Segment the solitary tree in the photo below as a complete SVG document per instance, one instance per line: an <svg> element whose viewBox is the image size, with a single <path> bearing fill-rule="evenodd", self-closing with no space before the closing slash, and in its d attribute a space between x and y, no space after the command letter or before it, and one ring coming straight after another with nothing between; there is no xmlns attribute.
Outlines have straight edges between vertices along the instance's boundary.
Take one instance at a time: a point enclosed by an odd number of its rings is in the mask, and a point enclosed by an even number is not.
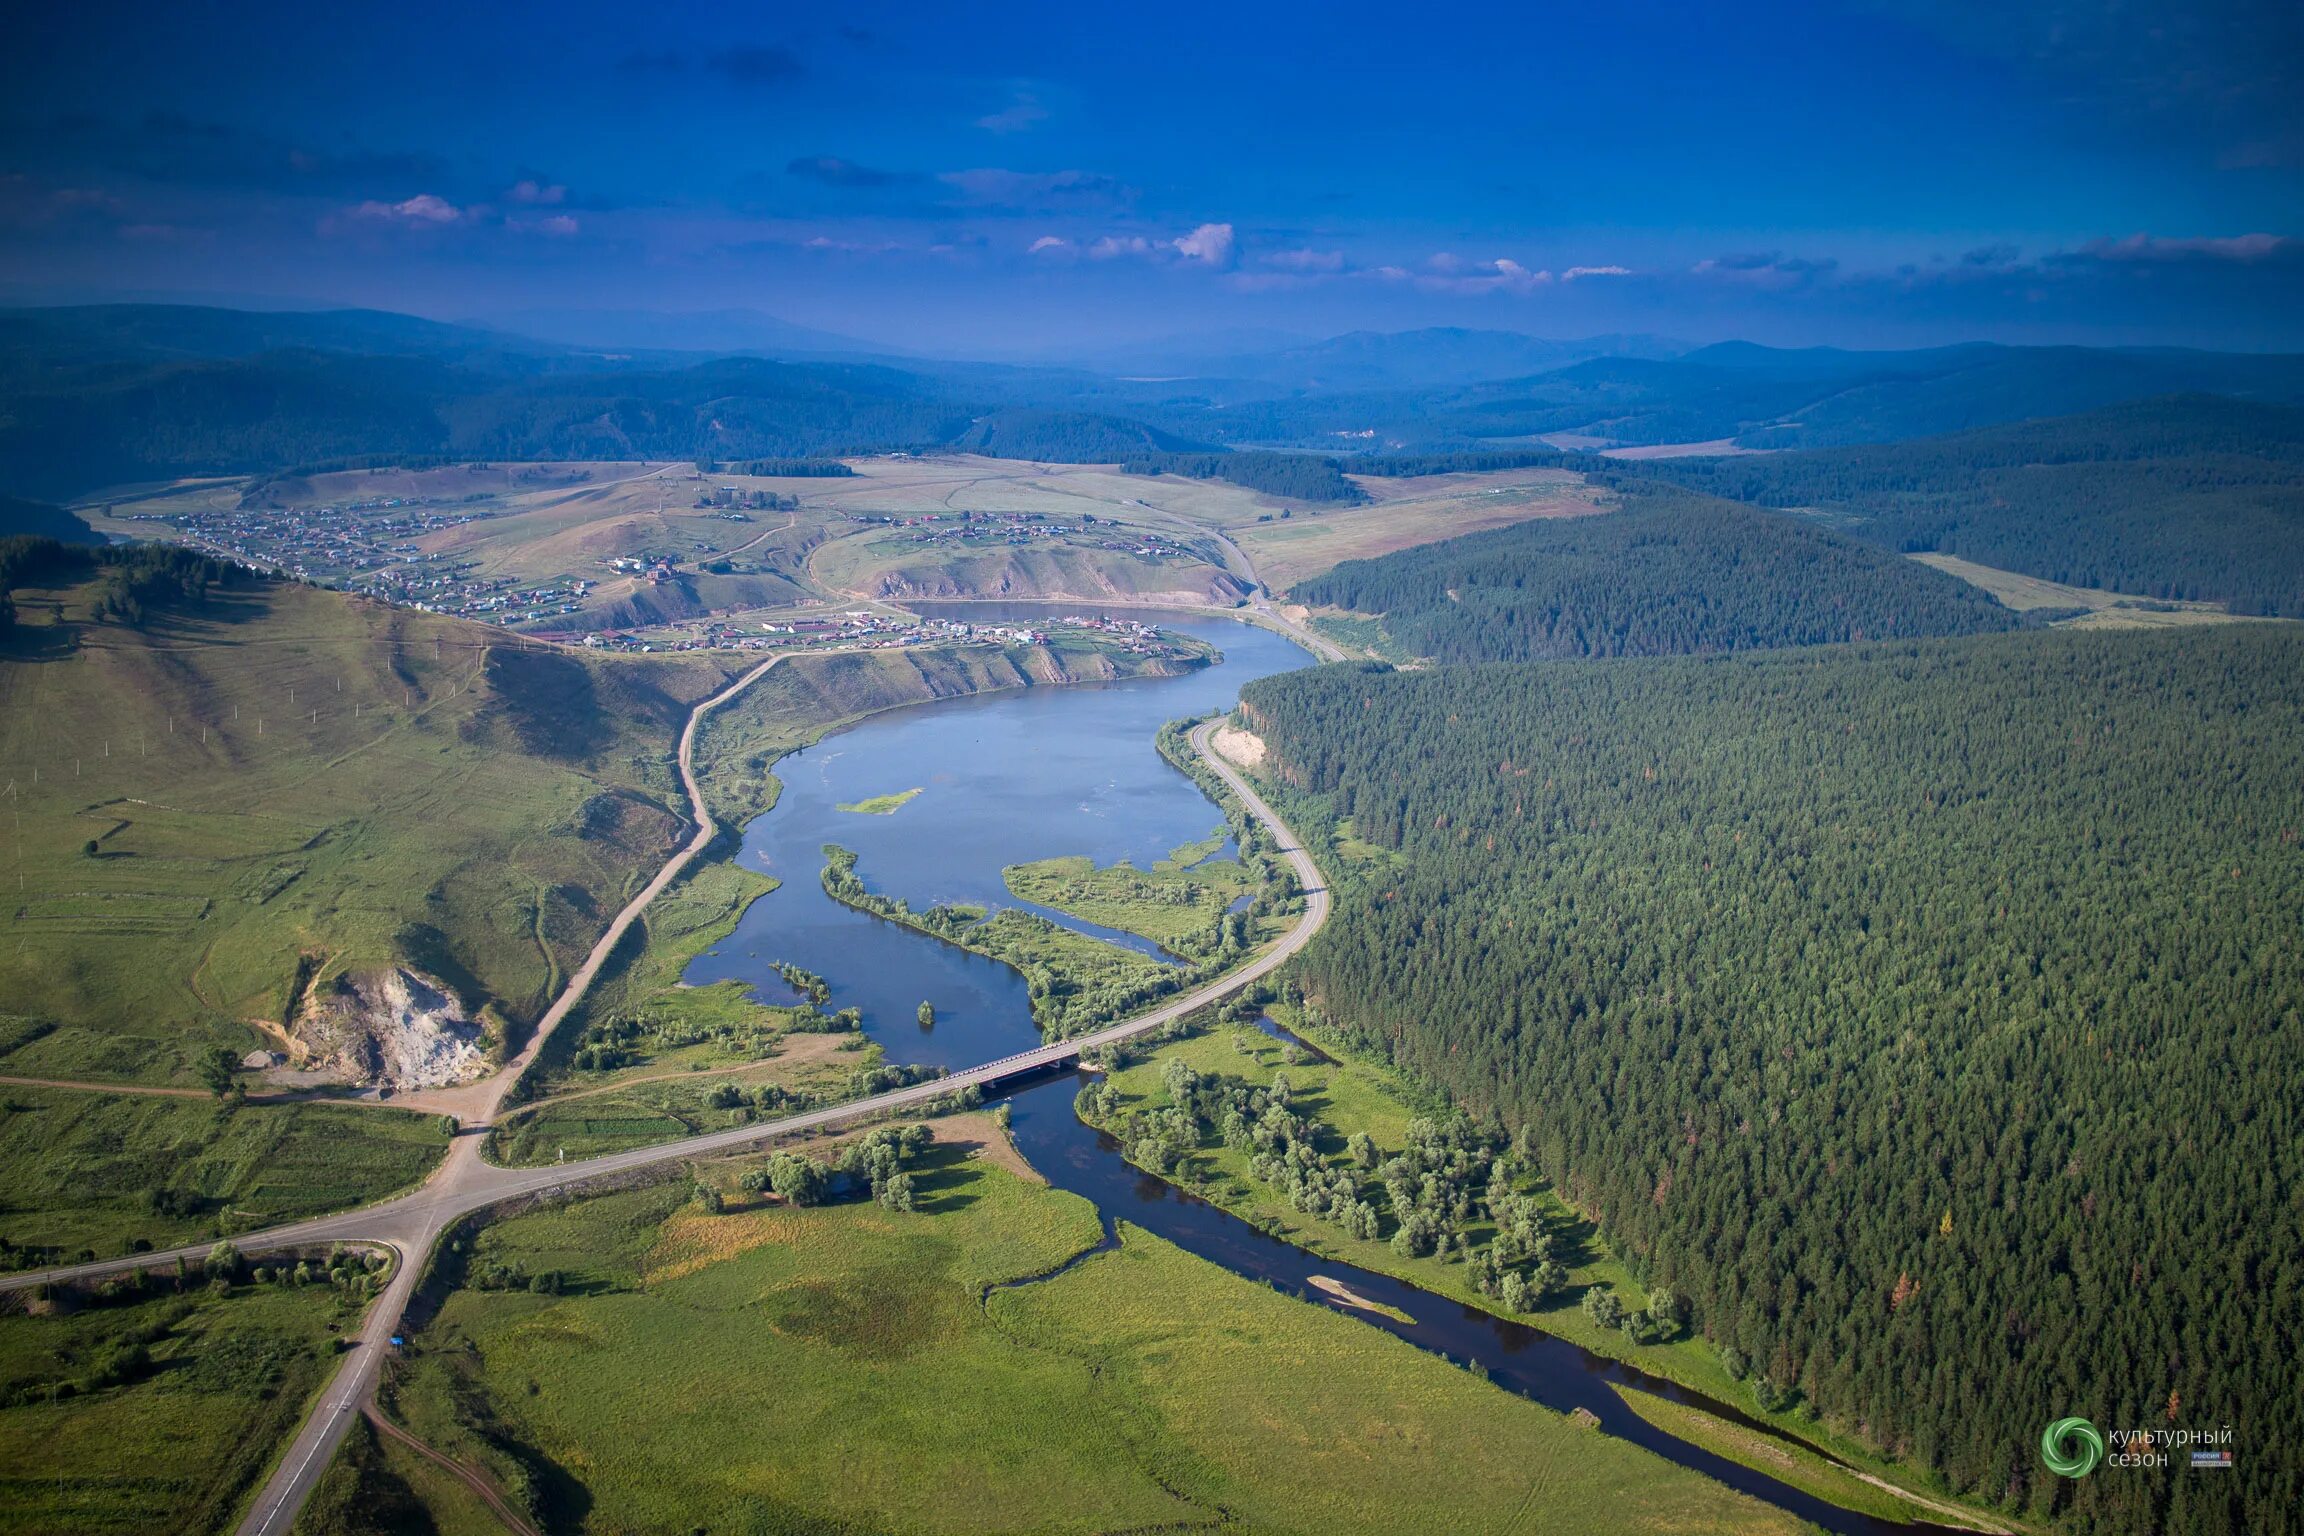
<svg viewBox="0 0 2304 1536"><path fill-rule="evenodd" d="M202 1052L197 1062L197 1071L202 1082L220 1101L233 1089L236 1061L229 1049L221 1046L211 1046Z"/></svg>
<svg viewBox="0 0 2304 1536"><path fill-rule="evenodd" d="M217 1242L210 1250L204 1262L204 1273L211 1279L223 1279L228 1281L236 1277L241 1263L241 1256L238 1250L229 1240Z"/></svg>
<svg viewBox="0 0 2304 1536"><path fill-rule="evenodd" d="M935 1021L935 1011L930 1001L924 1000L918 1005L917 1018L919 1025L923 1028L932 1027Z"/></svg>

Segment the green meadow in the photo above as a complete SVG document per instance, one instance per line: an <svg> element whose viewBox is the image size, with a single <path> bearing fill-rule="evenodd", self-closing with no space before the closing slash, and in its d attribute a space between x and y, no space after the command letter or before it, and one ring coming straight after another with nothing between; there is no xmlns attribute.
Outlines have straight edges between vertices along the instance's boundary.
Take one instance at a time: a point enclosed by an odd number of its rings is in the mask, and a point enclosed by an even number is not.
<svg viewBox="0 0 2304 1536"><path fill-rule="evenodd" d="M421 1181L446 1151L448 1138L441 1117L379 1107L303 1103L230 1105L204 1099L0 1085L0 1235L12 1248L57 1250L68 1261L91 1249L98 1258L122 1255L135 1238L163 1247L295 1220L378 1200Z"/></svg>
<svg viewBox="0 0 2304 1536"><path fill-rule="evenodd" d="M39 1536L62 1531L153 1534L226 1531L336 1365L334 1339L355 1328L360 1305L347 1292L323 1283L300 1286L242 1284L218 1295L194 1278L185 1294L97 1305L63 1315L0 1314L0 1532Z"/></svg>
<svg viewBox="0 0 2304 1536"><path fill-rule="evenodd" d="M1086 1202L933 1148L916 1214L859 1203L798 1210L754 1201L708 1215L683 1185L591 1196L490 1226L451 1258L469 1274L554 1276L558 1290L455 1288L387 1383L388 1408L432 1445L482 1467L546 1529L973 1532L1203 1528L1336 1532L1501 1528L1518 1516L1547 1531L1793 1531L1791 1520L1559 1417L1346 1317L1245 1282L1130 1227L1120 1247L1035 1284L1001 1283L1048 1273L1096 1243L1100 1225Z"/></svg>

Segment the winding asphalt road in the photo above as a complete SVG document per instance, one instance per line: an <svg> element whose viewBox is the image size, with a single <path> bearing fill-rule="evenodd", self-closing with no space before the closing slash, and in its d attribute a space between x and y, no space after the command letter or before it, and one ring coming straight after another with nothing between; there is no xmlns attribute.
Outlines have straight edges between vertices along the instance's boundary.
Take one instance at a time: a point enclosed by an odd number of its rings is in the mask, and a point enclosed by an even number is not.
<svg viewBox="0 0 2304 1536"><path fill-rule="evenodd" d="M482 1160L485 1123L465 1127L432 1177L410 1194L361 1209L238 1236L234 1244L246 1255L339 1242L389 1245L400 1259L392 1280L369 1312L360 1336L239 1527L240 1536L279 1536L289 1530L351 1424L372 1396L383 1359L399 1327L432 1247L450 1225L489 1206L646 1168L740 1148L918 1104L970 1085L982 1087L1077 1060L1083 1053L1148 1032L1243 989L1285 963L1317 933L1330 915L1331 898L1313 861L1267 802L1210 746L1213 720L1190 733L1193 748L1276 839L1306 895L1306 908L1288 934L1241 968L1133 1018L917 1085L801 1114L573 1163L514 1170ZM707 716L785 658L779 654L696 707L680 739L678 762L698 827L693 837L615 919L540 1022L534 1040L486 1086L488 1119L547 1038L588 991L612 950L648 906L717 834L692 763L694 739ZM0 1279L0 1291L54 1281L88 1279L203 1256L206 1243Z"/></svg>

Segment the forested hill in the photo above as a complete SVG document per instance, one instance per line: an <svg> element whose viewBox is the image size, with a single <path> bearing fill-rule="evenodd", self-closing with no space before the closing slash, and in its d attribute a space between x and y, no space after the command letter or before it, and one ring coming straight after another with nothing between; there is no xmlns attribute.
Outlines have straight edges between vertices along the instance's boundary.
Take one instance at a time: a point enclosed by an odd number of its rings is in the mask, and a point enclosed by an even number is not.
<svg viewBox="0 0 2304 1536"><path fill-rule="evenodd" d="M1892 445L1616 466L1615 473L1661 480L1768 506L1813 508L1832 513L1853 533L1900 550L1931 550L2064 583L2171 599L2221 601L2241 613L2304 617L2304 410L2214 396L2194 395L2134 402L2099 411Z"/></svg>
<svg viewBox="0 0 2304 1536"><path fill-rule="evenodd" d="M64 509L53 505L0 495L0 538L24 536L52 539L65 543L93 545L103 541L87 524Z"/></svg>
<svg viewBox="0 0 2304 1536"><path fill-rule="evenodd" d="M1292 589L1296 601L1382 615L1382 628L1400 648L1416 656L1451 662L1700 653L1872 639L1977 633L2015 628L2022 620L1988 596L1956 578L1789 517L1660 486L1630 482L1622 510L1598 516L1534 521L1341 565Z"/></svg>
<svg viewBox="0 0 2304 1536"><path fill-rule="evenodd" d="M1210 451L1207 445L1179 438L1125 418L1080 412L1018 408L995 412L973 422L954 444L965 450L998 457L1056 463L1108 463L1149 454Z"/></svg>
<svg viewBox="0 0 2304 1536"><path fill-rule="evenodd" d="M1695 1299L1700 1328L1826 1418L1942 1472L1955 1487L2088 1532L2281 1530L2304 1505L2304 1463L2277 1442L2304 1414L2293 1343L2304 1331L2304 947L2304 630L2220 625L2181 633L2055 632L1728 657L1384 671L1335 666L1252 682L1244 702L1282 771L1400 861L1330 862L1340 911L1299 960L1301 980L1335 1023L1479 1112L1531 1128L1544 1166L1647 1275ZM2233 1426L2250 1446L2231 1475L2132 1471L2064 1482L2039 1467L2041 1426L2063 1412L2110 1426Z"/></svg>

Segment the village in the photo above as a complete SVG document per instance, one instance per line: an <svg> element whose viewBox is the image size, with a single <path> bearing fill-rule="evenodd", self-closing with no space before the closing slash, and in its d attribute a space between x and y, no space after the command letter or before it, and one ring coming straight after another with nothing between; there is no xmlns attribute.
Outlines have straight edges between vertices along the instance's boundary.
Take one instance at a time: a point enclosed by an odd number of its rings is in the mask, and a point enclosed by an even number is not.
<svg viewBox="0 0 2304 1536"><path fill-rule="evenodd" d="M644 631L596 631L580 634L538 630L525 631L533 638L578 644L588 649L630 652L725 650L782 650L795 648L884 649L934 644L975 643L1028 646L1048 645L1057 631L1098 636L1109 649L1146 658L1177 658L1193 653L1152 624L1106 615L1076 613L1052 617L1040 624L988 623L922 616L899 610L853 609L826 615L761 617L718 616L676 629Z"/></svg>

